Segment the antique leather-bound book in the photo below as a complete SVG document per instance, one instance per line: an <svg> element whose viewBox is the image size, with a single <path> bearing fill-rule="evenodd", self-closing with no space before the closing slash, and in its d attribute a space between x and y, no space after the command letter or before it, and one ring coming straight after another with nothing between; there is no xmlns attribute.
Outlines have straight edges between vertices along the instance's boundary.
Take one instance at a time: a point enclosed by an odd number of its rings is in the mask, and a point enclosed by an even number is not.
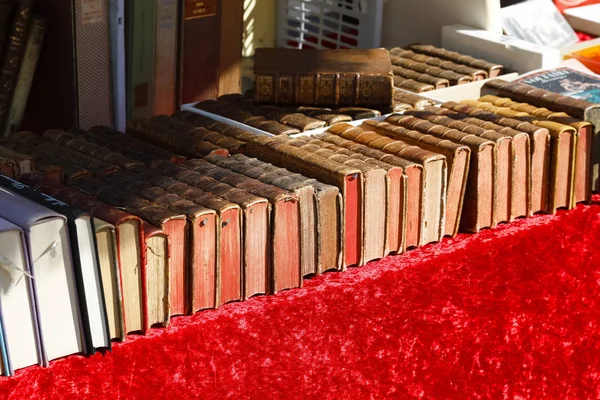
<svg viewBox="0 0 600 400"><path fill-rule="evenodd" d="M435 153L395 140L346 124L337 124L330 128L328 132L342 137L397 156L421 164L423 168L422 202L420 206L420 213L418 237L412 235L415 231L414 227L408 225L411 221L407 221L408 229L406 241L407 247L415 245L419 246L438 241L444 236L445 211L446 203L447 166L445 156Z"/></svg>
<svg viewBox="0 0 600 400"><path fill-rule="evenodd" d="M591 199L591 169L592 147L593 133L594 127L591 123L574 118L563 112L555 112L551 111L546 108L540 108L524 103L519 103L507 98L501 98L496 96L488 95L479 99L479 101L488 102L501 107L508 107L516 111L525 112L536 118L552 121L574 127L577 131L577 147L576 151L575 180L574 199L575 203L584 201L589 202Z"/></svg>
<svg viewBox="0 0 600 400"><path fill-rule="evenodd" d="M495 160L494 156L495 148L494 142L476 136L438 125L422 120L414 119L410 125L406 119L401 126L456 143L468 146L471 150L471 158L460 225L464 230L476 232L483 228L494 226L495 171ZM397 116L401 118L389 118L385 121L397 125L401 120L402 116Z"/></svg>
<svg viewBox="0 0 600 400"><path fill-rule="evenodd" d="M171 114L176 110L177 96L177 72L178 67L177 56L177 52L179 32L179 3L172 0L155 0L156 7L155 26L155 52L154 81L153 85L154 91L153 97L154 101L154 114Z"/></svg>
<svg viewBox="0 0 600 400"><path fill-rule="evenodd" d="M466 65L473 68L482 69L487 71L489 77L492 78L498 76L504 68L502 65L496 64L466 55L429 45L419 44L414 44L407 47L414 52L452 61L456 63Z"/></svg>
<svg viewBox="0 0 600 400"><path fill-rule="evenodd" d="M406 160L391 154L383 152L356 142L346 139L328 132L325 132L311 136L317 139L333 144L339 148L347 149L373 159L380 160L388 164L402 168L406 182L406 207L404 214L403 221L399 221L398 232L391 228L388 237L390 250L396 248L396 253L401 253L408 247L413 247L418 246L421 220L421 207L423 195L423 168L420 164Z"/></svg>
<svg viewBox="0 0 600 400"><path fill-rule="evenodd" d="M397 90L399 91L395 91L394 98L394 105L401 104L405 104L411 106L411 108L421 109L425 107L430 106L435 104L433 100L417 95Z"/></svg>
<svg viewBox="0 0 600 400"><path fill-rule="evenodd" d="M15 178L16 176L15 172L17 168L16 163L13 159L0 155L0 174L4 175L11 178ZM4 148L0 148L0 152L2 149Z"/></svg>
<svg viewBox="0 0 600 400"><path fill-rule="evenodd" d="M170 261L170 286L169 290L170 296L170 316L188 313L187 283L183 278L186 272L187 262L185 255L186 243L186 216L182 213L177 213L135 196L117 186L107 184L93 177L81 177L70 184L80 190L112 205L121 207L130 212L139 216L146 221L160 228L169 236L172 254L173 256Z"/></svg>
<svg viewBox="0 0 600 400"><path fill-rule="evenodd" d="M135 166L125 170L130 174L148 183L180 196L185 199L208 208L215 210L219 218L216 225L216 234L217 238L216 247L216 268L210 268L206 260L201 260L200 266L205 268L200 268L193 277L190 294L191 296L192 312L209 308L214 308L218 306L217 283L220 279L221 271L241 270L242 256L242 242L241 235L243 222L240 206L197 188L160 174L149 168ZM221 222L227 220L227 225Z"/></svg>
<svg viewBox="0 0 600 400"><path fill-rule="evenodd" d="M324 183L337 186L343 198L342 219L341 231L342 235L342 268L353 265L361 265L362 256L363 178L360 169L345 166L337 162L328 160L305 150L288 145L281 141L275 141L270 137L254 135L248 137L247 150L248 155L318 180Z"/></svg>
<svg viewBox="0 0 600 400"><path fill-rule="evenodd" d="M0 187L9 192L47 208L66 218L70 256L72 264L72 271L67 271L66 276L73 274L78 308L81 320L82 336L85 354L94 354L97 348L111 348L111 342L106 312L104 295L97 251L97 246L92 216L55 198L35 190L27 185L0 175Z"/></svg>
<svg viewBox="0 0 600 400"><path fill-rule="evenodd" d="M463 129L483 137L493 138L488 135L488 131L495 131L512 139L511 148L511 169L509 173L510 178L510 220L519 217L530 216L531 161L531 147L529 137L526 133L513 130L512 128L499 126L493 123L475 118L446 109L441 109L437 107L427 107L423 111L445 116L461 122L459 125L464 127L463 123L476 126L481 129L467 128ZM497 150L500 151L500 147L497 140ZM453 123L452 127L457 127Z"/></svg>
<svg viewBox="0 0 600 400"><path fill-rule="evenodd" d="M457 234L461 216L467 181L471 151L468 146L461 145L429 135L407 129L384 122L370 120L363 123L363 129L375 132L389 137L393 139L404 141L408 144L418 146L426 150L443 154L446 158L448 165L448 180L446 196L446 205L445 236L454 236Z"/></svg>
<svg viewBox="0 0 600 400"><path fill-rule="evenodd" d="M43 173L47 178L59 183L64 182L63 169L56 164L56 160L54 158L42 153L36 151L20 143L11 141L4 141L0 140L1 148L4 149L17 152L19 154L23 154L30 157L35 166L35 171Z"/></svg>
<svg viewBox="0 0 600 400"><path fill-rule="evenodd" d="M170 281L169 261L171 256L168 235L161 229L147 223L144 227L144 246L142 252L143 261L146 274L146 292L149 298L147 302L147 322L150 327L157 324L164 326L168 325L170 316L169 293Z"/></svg>
<svg viewBox="0 0 600 400"><path fill-rule="evenodd" d="M163 162L154 168L160 173L197 188L204 190L238 205L243 209L243 231L241 235L243 242L243 259L242 268L225 269L225 264L221 265L220 281L217 286L217 299L218 306L227 302L248 298L257 294L263 294L268 292L270 231L270 204L267 199L253 195L245 191L220 182L214 179L181 166L167 162ZM225 220L220 223L229 225L230 221Z"/></svg>
<svg viewBox="0 0 600 400"><path fill-rule="evenodd" d="M405 78L401 76L393 76L394 87L397 88L402 89L417 93L420 93L432 91L436 89L433 85L426 83L413 80L414 79Z"/></svg>
<svg viewBox="0 0 600 400"><path fill-rule="evenodd" d="M396 87L396 78L401 78L405 79L412 80L426 84L433 85L435 89L439 89L444 88L450 86L450 82L446 79L434 76L398 66L392 65L392 70L394 74L394 82Z"/></svg>
<svg viewBox="0 0 600 400"><path fill-rule="evenodd" d="M369 164L314 144L309 144L301 139L282 140L286 144L298 147L332 161L360 170L363 178L362 225L361 251L362 255L361 265L367 262L384 257L386 240L386 224L389 213L386 179L386 170Z"/></svg>
<svg viewBox="0 0 600 400"><path fill-rule="evenodd" d="M600 105L583 100L577 99L541 89L519 82L508 82L498 79L486 81L480 92L482 96L489 94L508 97L515 101L527 103L539 107L544 107L552 111L560 112L564 112L573 117L590 122L595 128L592 143L592 168L591 166L592 191L596 192L600 190L600 148L598 144L600 127Z"/></svg>
<svg viewBox="0 0 600 400"><path fill-rule="evenodd" d="M444 60L439 58L416 53L412 51L399 48L392 48L389 53L400 57L409 59L452 71L458 73L472 76L474 81L482 80L488 78L488 73L482 69L478 69L467 66L466 65L458 64L448 60Z"/></svg>
<svg viewBox="0 0 600 400"><path fill-rule="evenodd" d="M401 67L448 80L452 86L456 85L465 84L473 81L472 76L459 73L420 62L405 58L400 57L396 55L390 55L390 57L392 64Z"/></svg>
<svg viewBox="0 0 600 400"><path fill-rule="evenodd" d="M420 123L420 121L428 121L436 125L452 129L456 129L461 132L475 135L484 139L495 141L495 187L493 219L495 225L501 222L506 222L511 221L512 197L513 180L515 178L511 173L513 169L512 139L508 136L503 135L491 130L487 130L459 121L443 116L424 111L408 111L404 117L396 118L401 126L403 123L405 127ZM527 186L527 181L519 182L519 190L524 191L526 200ZM519 205L527 211L527 201Z"/></svg>
<svg viewBox="0 0 600 400"><path fill-rule="evenodd" d="M215 155L206 157L205 160L218 166L258 180L264 183L275 186L294 194L298 199L300 218L300 266L302 276L315 274L317 266L316 259L317 251L316 247L317 243L316 229L315 192L314 187L306 182L307 178L298 175L297 179L273 174L268 174L260 167L255 167L250 165L243 160Z"/></svg>
<svg viewBox="0 0 600 400"><path fill-rule="evenodd" d="M335 123L342 122L348 122L352 121L352 117L348 115L337 113L332 110L327 108L309 107L298 107L297 111L302 113L310 117L324 121L325 121L327 127Z"/></svg>
<svg viewBox="0 0 600 400"><path fill-rule="evenodd" d="M326 184L291 171L257 159L238 154L226 159L238 160L250 169L246 171L248 175L265 182L286 189L299 185L308 185L314 189L315 228L316 240L314 269L309 269L307 274L319 274L332 269L341 269L342 255L342 222L343 210L342 197L339 190L336 186ZM292 180L289 184L281 178ZM299 194L300 202L303 198ZM301 210L301 219L304 216ZM210 156L210 158L219 156Z"/></svg>
<svg viewBox="0 0 600 400"><path fill-rule="evenodd" d="M76 189L48 180L40 174L31 173L19 177L21 181L35 188L40 191L67 203L115 226L116 232L117 259L119 268L118 273L118 287L113 286L107 291L107 286L103 281L105 293L105 299L112 298L114 302L118 302L120 315L113 314L113 319L120 322L120 327L116 329L125 333L147 330L146 319L145 291L142 290L143 284L143 273L141 252L143 245L143 223L140 218L108 205ZM102 275L107 275L103 268ZM101 268L107 265L101 263ZM108 274L113 274L109 270ZM122 298L118 296L122 293ZM111 319L109 315L109 323Z"/></svg>
<svg viewBox="0 0 600 400"><path fill-rule="evenodd" d="M476 101L465 101L465 103L479 107L485 110L509 117L526 121L540 127L548 129L551 137L551 150L549 180L549 197L546 212L555 213L557 208L565 207L570 208L574 207L573 201L576 158L577 138L575 128L554 122L543 120L537 120L526 113L512 110L512 109L495 106L489 103L485 103Z"/></svg>
<svg viewBox="0 0 600 400"><path fill-rule="evenodd" d="M488 121L496 124L502 127L506 127L526 133L530 136L531 162L530 212L534 213L545 210L548 198L549 165L550 163L550 135L548 130L520 120L501 116L478 108L467 104L454 102L445 102L441 107L454 111L476 118L483 121Z"/></svg>
<svg viewBox="0 0 600 400"><path fill-rule="evenodd" d="M406 205L407 195L406 191L407 179L402 167L390 164L334 144L318 139L313 136L298 137L309 145L316 145L323 149L335 152L337 154L345 156L351 159L363 161L370 166L383 169L386 173L386 189L385 198L386 212L385 219L384 256L393 253L401 253L403 249L402 237L406 227ZM370 227L365 227L364 232L368 232Z"/></svg>
<svg viewBox="0 0 600 400"><path fill-rule="evenodd" d="M183 166L192 170L253 194L268 199L272 205L271 228L271 269L270 284L274 293L283 290L302 286L300 258L300 218L298 199L293 194L282 189L242 175L204 160L197 159L186 161Z"/></svg>
<svg viewBox="0 0 600 400"><path fill-rule="evenodd" d="M385 49L353 50L326 50L304 49L256 48L254 69L255 79L255 100L259 102L289 104L322 105L364 105L371 106L391 104L393 93L392 71L388 53Z"/></svg>
<svg viewBox="0 0 600 400"><path fill-rule="evenodd" d="M27 173L34 170L35 165L34 161L31 156L18 152L6 147L0 145L0 157L5 160L9 160L12 165L12 174L16 177L22 174Z"/></svg>

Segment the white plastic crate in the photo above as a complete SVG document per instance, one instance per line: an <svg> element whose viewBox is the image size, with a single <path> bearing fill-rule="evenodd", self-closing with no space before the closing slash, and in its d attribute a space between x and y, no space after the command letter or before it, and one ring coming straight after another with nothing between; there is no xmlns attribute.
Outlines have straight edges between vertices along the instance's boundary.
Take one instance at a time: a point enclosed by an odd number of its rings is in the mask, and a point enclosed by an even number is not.
<svg viewBox="0 0 600 400"><path fill-rule="evenodd" d="M383 10L383 0L278 0L277 7L277 46L287 48L347 49L360 48L376 48L380 47Z"/></svg>

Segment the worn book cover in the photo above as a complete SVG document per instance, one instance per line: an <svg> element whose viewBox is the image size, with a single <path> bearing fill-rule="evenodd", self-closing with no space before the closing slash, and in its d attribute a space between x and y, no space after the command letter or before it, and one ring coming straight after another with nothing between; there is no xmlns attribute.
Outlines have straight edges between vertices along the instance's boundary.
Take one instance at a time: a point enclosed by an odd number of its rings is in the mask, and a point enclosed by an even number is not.
<svg viewBox="0 0 600 400"><path fill-rule="evenodd" d="M561 67L555 69L535 72L523 76L516 81L530 85L534 87L574 98L588 101L592 103L600 103L600 77L589 75L572 69L567 67Z"/></svg>

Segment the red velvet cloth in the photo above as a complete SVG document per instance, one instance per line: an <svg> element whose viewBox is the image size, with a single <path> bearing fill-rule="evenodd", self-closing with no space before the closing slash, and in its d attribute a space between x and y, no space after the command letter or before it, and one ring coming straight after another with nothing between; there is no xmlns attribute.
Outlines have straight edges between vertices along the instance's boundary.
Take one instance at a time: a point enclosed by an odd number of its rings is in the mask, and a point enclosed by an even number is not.
<svg viewBox="0 0 600 400"><path fill-rule="evenodd" d="M234 399L377 398L471 398L583 399L600 397L600 207L597 203L553 216L537 216L473 235L463 234L456 238L340 273L330 273L305 282L303 288L226 306L189 317L175 318L168 329L155 329L148 335L115 345L113 352L90 357L74 356L52 362L49 368L32 367L18 372L15 378L0 378L0 399L76 398L145 399L230 398Z"/></svg>

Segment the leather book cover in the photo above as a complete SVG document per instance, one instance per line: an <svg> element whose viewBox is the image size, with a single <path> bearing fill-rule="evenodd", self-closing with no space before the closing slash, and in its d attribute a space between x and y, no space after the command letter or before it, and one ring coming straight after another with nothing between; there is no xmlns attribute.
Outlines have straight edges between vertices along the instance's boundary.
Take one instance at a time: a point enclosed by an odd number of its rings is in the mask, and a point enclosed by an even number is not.
<svg viewBox="0 0 600 400"><path fill-rule="evenodd" d="M571 126L577 130L577 140L575 175L574 202L587 202L591 201L591 165L593 132L594 128L591 123L574 118L563 112L554 112L547 109L533 106L529 104L515 102L508 98L501 98L496 96L488 95L479 99L479 101L490 103L500 107L507 107L517 111L526 112L532 116L544 120L548 120L562 124Z"/></svg>
<svg viewBox="0 0 600 400"><path fill-rule="evenodd" d="M393 94L392 72L388 52L384 49L356 50L330 50L258 48L255 53L255 98L257 102L292 104L321 105L390 105Z"/></svg>
<svg viewBox="0 0 600 400"><path fill-rule="evenodd" d="M0 157L7 162L12 165L11 170L14 175L13 177L15 178L21 175L32 171L35 169L35 165L34 161L32 157L22 153L20 153L9 148L0 145Z"/></svg>
<svg viewBox="0 0 600 400"><path fill-rule="evenodd" d="M46 30L47 22L45 18L35 15L33 15L30 25L29 31L22 62L20 66L15 89L3 134L7 137L20 128L27 103L31 87L41 51Z"/></svg>
<svg viewBox="0 0 600 400"><path fill-rule="evenodd" d="M267 137L252 136L247 145L247 154L251 156L318 180L324 183L337 186L344 201L342 224L341 228L343 253L342 260L342 268L352 265L359 265L362 257L361 247L362 229L362 208L363 178L360 170L334 162L282 142L278 143Z"/></svg>
<svg viewBox="0 0 600 400"><path fill-rule="evenodd" d="M63 171L61 167L57 165L54 159L43 154L31 152L31 149L24 146L18 143L10 142L4 144L1 148L18 154L22 154L31 159L32 165L35 165L35 171L39 172L47 178L61 184L64 180ZM12 161L16 163L16 160Z"/></svg>
<svg viewBox="0 0 600 400"><path fill-rule="evenodd" d="M16 165L15 161L9 158L3 157L5 156L0 155L0 174L4 175L10 178L15 178L15 175Z"/></svg>
<svg viewBox="0 0 600 400"><path fill-rule="evenodd" d="M456 63L466 65L470 67L486 70L490 78L496 77L502 73L504 67L501 65L493 63L456 52L451 51L441 48L437 48L431 45L415 44L408 46L408 48L415 52L452 61Z"/></svg>
<svg viewBox="0 0 600 400"><path fill-rule="evenodd" d="M415 71L448 80L452 86L469 83L473 81L473 78L469 75L461 74L450 70L446 70L438 67L429 65L424 63L401 57L392 54L390 57L392 64L398 66Z"/></svg>
<svg viewBox="0 0 600 400"><path fill-rule="evenodd" d="M179 81L180 103L184 104L196 102L208 99L213 99L218 96L219 82L220 49L221 45L218 6L218 0L207 0L200 2L193 0L184 0L181 8L180 39L180 77Z"/></svg>
<svg viewBox="0 0 600 400"><path fill-rule="evenodd" d="M300 228L298 198L282 189L242 175L225 168L220 167L207 161L198 159L186 161L183 166L192 170L253 194L268 199L272 205L271 230L272 237L271 272L271 277L265 284L272 287L274 293L283 290L302 286L300 259ZM266 290L262 286L256 290Z"/></svg>
<svg viewBox="0 0 600 400"><path fill-rule="evenodd" d="M507 127L503 127L488 121L472 118L466 115L446 109L431 106L424 109L423 112L430 112L437 115L442 115L464 123L476 126L481 129L478 136L492 138L484 133L484 131L495 131L512 139L511 153L510 186L510 220L530 215L531 169L531 149L529 137L526 133L517 131ZM497 150L500 151L500 147L497 140ZM471 128L471 132L478 133Z"/></svg>
<svg viewBox="0 0 600 400"><path fill-rule="evenodd" d="M394 82L396 85L396 78L404 78L398 80L398 84L405 80L412 80L429 85L433 85L435 89L439 89L451 86L450 85L450 82L446 79L422 73L409 69L399 66L393 65L392 70L394 74Z"/></svg>
<svg viewBox="0 0 600 400"><path fill-rule="evenodd" d="M426 150L442 154L445 156L448 164L448 180L446 196L446 215L444 236L455 236L458 232L466 188L471 151L468 146L460 145L452 142L419 132L410 130L384 122L370 120L363 123L363 129L375 132L422 148Z"/></svg>
<svg viewBox="0 0 600 400"><path fill-rule="evenodd" d="M494 213L495 189L495 146L494 142L469 134L414 118L406 119L402 116L387 117L386 122L401 126L407 129L414 130L459 144L467 145L471 150L471 158L461 218L460 227L472 232L476 232L483 228L494 226L495 217Z"/></svg>
<svg viewBox="0 0 600 400"><path fill-rule="evenodd" d="M157 324L164 326L168 326L170 320L169 309L170 311L169 298L169 282L170 278L169 263L171 257L168 236L163 230L147 223L144 227L144 245L142 250L143 262L146 273L145 288L148 297L147 306L147 324L151 327Z"/></svg>
<svg viewBox="0 0 600 400"><path fill-rule="evenodd" d="M222 0L218 2L220 38L219 77L218 95L234 93L240 93L242 88L241 84L242 68L243 39L244 21L244 5L242 1L236 0Z"/></svg>
<svg viewBox="0 0 600 400"><path fill-rule="evenodd" d="M315 260L315 269L310 271L315 274L321 274L329 269L341 269L342 199L338 188L332 185L328 185L278 166L257 159L238 154L226 159L237 160L244 168L247 175L268 183L281 187L286 190L290 190L297 185L308 185L314 190L315 228L316 239ZM287 178L293 181L288 184L281 178ZM302 198L299 194L300 201L302 205ZM304 221L303 215L301 210L301 217Z"/></svg>
<svg viewBox="0 0 600 400"><path fill-rule="evenodd" d="M488 73L482 69L473 68L465 65L457 64L451 61L413 52L412 50L407 50L399 48L394 48L390 50L390 54L420 62L458 73L472 76L474 81L487 79Z"/></svg>
<svg viewBox="0 0 600 400"><path fill-rule="evenodd" d="M132 0L127 2L126 19L127 39L126 37L127 61L126 65L127 71L127 119L146 118L154 115L155 97L156 29L156 0ZM112 125L105 123L99 123L93 125Z"/></svg>
<svg viewBox="0 0 600 400"><path fill-rule="evenodd" d="M357 120L377 117L381 115L380 111L368 108L358 107L342 107L335 109L335 111L343 114L351 116L353 120Z"/></svg>
<svg viewBox="0 0 600 400"><path fill-rule="evenodd" d="M398 103L405 104L409 105L412 108L421 109L425 107L430 106L435 104L431 99L410 93L402 91L396 91L394 95L394 106Z"/></svg>
<svg viewBox="0 0 600 400"><path fill-rule="evenodd" d="M432 91L436 89L433 85L427 83L416 81L412 79L408 79L400 76L393 76L394 88L403 89L411 92L418 93L422 93Z"/></svg>
<svg viewBox="0 0 600 400"><path fill-rule="evenodd" d="M507 127L520 132L524 132L528 134L530 138L530 144L531 154L530 158L531 170L530 211L533 214L540 211L545 211L548 197L548 189L550 157L550 136L548 130L520 120L501 116L464 103L446 102L441 107L482 120L491 122L501 127Z"/></svg>
<svg viewBox="0 0 600 400"><path fill-rule="evenodd" d="M16 5L12 22L8 30L8 35L6 42L0 67L0 129L3 130L7 121L14 92L17 81L20 68L25 50L29 29L29 22L32 16L33 0L21 0Z"/></svg>
<svg viewBox="0 0 600 400"><path fill-rule="evenodd" d="M177 58L179 19L179 2L172 0L156 0L155 54L154 79L154 114L171 114L176 110L177 98L177 71L178 65Z"/></svg>
<svg viewBox="0 0 600 400"><path fill-rule="evenodd" d="M542 128L548 129L551 137L551 149L549 179L549 201L547 205L546 211L550 213L555 213L557 208L565 207L570 208L574 207L573 199L574 187L576 157L575 153L577 146L577 138L575 128L549 121L538 120L526 113L517 111L507 108L498 107L491 104L475 101L470 101L466 104L474 105L488 111L517 119L524 120Z"/></svg>

